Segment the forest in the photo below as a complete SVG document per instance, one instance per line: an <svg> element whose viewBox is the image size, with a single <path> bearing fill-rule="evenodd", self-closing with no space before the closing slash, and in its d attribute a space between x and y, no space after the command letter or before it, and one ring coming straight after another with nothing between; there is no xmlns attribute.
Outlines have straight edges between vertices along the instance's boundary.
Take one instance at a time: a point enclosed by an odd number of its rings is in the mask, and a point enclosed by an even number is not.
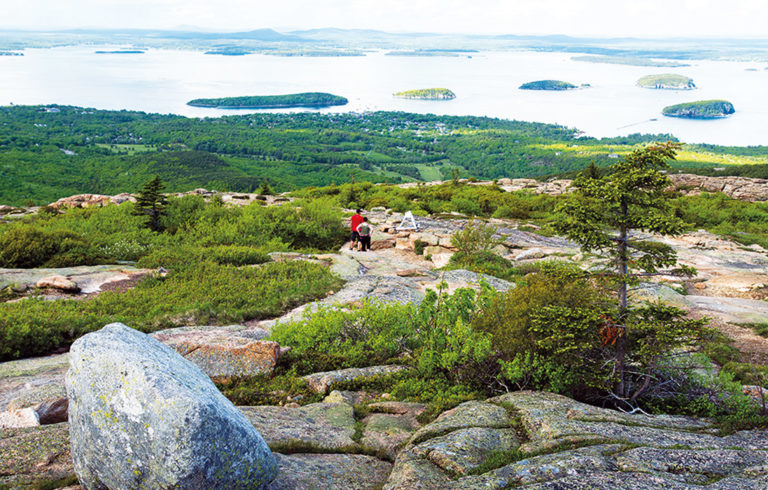
<svg viewBox="0 0 768 490"><path fill-rule="evenodd" d="M80 193L114 194L132 191L157 174L167 183L169 193L202 187L222 191L249 192L266 182L279 192L307 187L368 181L394 183L451 179L454 175L484 179L529 177L544 178L580 170L593 161L598 167L606 166L644 142L673 140L670 135L636 135L598 139L580 136L576 129L557 125L467 116L443 116L390 112L328 114L312 113L278 114L262 113L211 118L192 118L127 111L107 111L66 106L10 106L0 108L0 203L10 205L46 204L62 197ZM685 145L674 163L675 167L724 173L732 170L758 177L768 170L768 147L741 148Z"/></svg>

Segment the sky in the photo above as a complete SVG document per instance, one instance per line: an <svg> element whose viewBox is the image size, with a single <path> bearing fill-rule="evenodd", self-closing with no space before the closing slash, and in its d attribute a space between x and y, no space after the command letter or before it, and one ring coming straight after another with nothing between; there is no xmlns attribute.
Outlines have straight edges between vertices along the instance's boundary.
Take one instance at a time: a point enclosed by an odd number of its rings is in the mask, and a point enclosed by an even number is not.
<svg viewBox="0 0 768 490"><path fill-rule="evenodd" d="M231 31L271 28L282 31L327 27L376 29L392 32L430 32L492 34L559 34L596 37L768 37L765 21L768 17L768 1L764 0L4 0L3 13L0 19L0 28L44 30L76 28L129 28L174 29L194 27L206 30Z"/></svg>

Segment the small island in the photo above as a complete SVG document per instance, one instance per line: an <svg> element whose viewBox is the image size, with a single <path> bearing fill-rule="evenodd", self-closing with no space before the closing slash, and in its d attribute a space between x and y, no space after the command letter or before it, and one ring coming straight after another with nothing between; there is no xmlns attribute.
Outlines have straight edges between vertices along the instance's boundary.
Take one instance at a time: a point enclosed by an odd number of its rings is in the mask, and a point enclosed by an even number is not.
<svg viewBox="0 0 768 490"><path fill-rule="evenodd" d="M214 49L204 52L204 54L209 55L237 56L242 56L254 53L252 52L254 51L236 46L228 46Z"/></svg>
<svg viewBox="0 0 768 490"><path fill-rule="evenodd" d="M650 75L642 77L637 81L637 85L643 88L654 89L679 90L690 90L696 87L692 79L685 76L674 74L660 74L658 75Z"/></svg>
<svg viewBox="0 0 768 490"><path fill-rule="evenodd" d="M524 90L539 90L558 91L569 90L577 88L576 85L567 82L556 80L541 80L537 81L529 82L520 86L519 89Z"/></svg>
<svg viewBox="0 0 768 490"><path fill-rule="evenodd" d="M0 51L0 56L23 56L25 55L21 52L9 51Z"/></svg>
<svg viewBox="0 0 768 490"><path fill-rule="evenodd" d="M448 100L455 99L456 97L455 93L446 88L430 88L426 89L417 89L398 92L393 94L394 97L407 99L430 100Z"/></svg>
<svg viewBox="0 0 768 490"><path fill-rule="evenodd" d="M146 51L140 50L98 50L94 52L96 53L94 54L144 54L145 52Z"/></svg>
<svg viewBox="0 0 768 490"><path fill-rule="evenodd" d="M735 112L733 104L724 100L707 100L705 101L697 101L668 106L663 109L663 115L670 117L676 117L694 119L712 119L723 118Z"/></svg>
<svg viewBox="0 0 768 490"><path fill-rule="evenodd" d="M198 107L230 109L269 109L278 108L309 107L314 108L340 105L344 105L349 102L346 98L326 93L310 92L312 93L304 93L280 95L231 97L221 98L195 99L188 102L187 105Z"/></svg>
<svg viewBox="0 0 768 490"><path fill-rule="evenodd" d="M673 61L664 61L648 58L644 58L633 56L620 56L598 55L586 55L582 56L575 56L571 58L574 61L578 61L596 63L600 63L615 64L635 66L668 67L670 68L691 66L689 64Z"/></svg>

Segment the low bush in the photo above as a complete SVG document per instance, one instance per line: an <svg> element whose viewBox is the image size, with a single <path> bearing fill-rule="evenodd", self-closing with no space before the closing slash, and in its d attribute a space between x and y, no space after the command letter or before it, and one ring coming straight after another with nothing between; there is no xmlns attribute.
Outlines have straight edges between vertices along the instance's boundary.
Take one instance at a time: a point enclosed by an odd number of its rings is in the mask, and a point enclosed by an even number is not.
<svg viewBox="0 0 768 490"><path fill-rule="evenodd" d="M366 302L359 309L343 310L329 307L310 313L301 321L276 325L272 328L270 339L292 348L290 355L300 373L305 374L313 372L380 364L398 356L412 352L424 342L419 337L419 329L417 323L417 309L414 305L386 304Z"/></svg>
<svg viewBox="0 0 768 490"><path fill-rule="evenodd" d="M92 246L79 234L71 231L63 230L55 230L51 231L41 230L29 225L25 225L9 229L0 236L0 267L11 268L62 267L74 265L99 263L103 258L97 249Z"/></svg>
<svg viewBox="0 0 768 490"><path fill-rule="evenodd" d="M265 249L253 247L233 245L220 245L211 247L189 246L182 246L175 248L158 248L139 260L138 265L145 268L162 268L171 269L191 267L203 261L210 261L220 265L230 265L239 266L261 264L272 260Z"/></svg>
<svg viewBox="0 0 768 490"><path fill-rule="evenodd" d="M461 230L455 233L451 238L451 244L461 253L468 256L474 254L490 252L494 247L504 242L502 238L496 236L496 228L478 221L468 221Z"/></svg>
<svg viewBox="0 0 768 490"><path fill-rule="evenodd" d="M68 300L48 301L32 298L17 302L0 304L0 361L45 354L56 348L66 346L83 334L100 328L109 323L118 321L145 332L172 327L193 324L224 324L274 317L293 307L324 296L327 291L337 289L342 282L321 265L304 262L270 263L257 268L220 265L210 261L203 261L195 265L172 272L165 277L156 276L144 279L135 288L125 292L105 292L92 299L82 301Z"/></svg>
<svg viewBox="0 0 768 490"><path fill-rule="evenodd" d="M457 252L452 255L448 264L445 268L446 270L463 269L478 273L486 274L506 280L511 281L517 281L521 276L520 270L510 261L493 252L483 252L471 254L466 254L462 252Z"/></svg>

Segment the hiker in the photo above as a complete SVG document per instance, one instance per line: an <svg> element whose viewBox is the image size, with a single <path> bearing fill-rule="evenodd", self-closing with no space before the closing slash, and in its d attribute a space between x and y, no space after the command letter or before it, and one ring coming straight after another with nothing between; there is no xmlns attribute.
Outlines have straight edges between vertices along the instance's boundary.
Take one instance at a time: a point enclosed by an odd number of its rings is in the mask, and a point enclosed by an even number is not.
<svg viewBox="0 0 768 490"><path fill-rule="evenodd" d="M364 219L362 215L360 214L362 210L357 208L356 214L352 216L350 225L351 227L351 241L350 250L354 250L355 246L359 241L359 235L357 229L363 222Z"/></svg>
<svg viewBox="0 0 768 490"><path fill-rule="evenodd" d="M361 250L362 251L366 251L370 250L372 229L368 221L367 217L363 217L363 222L359 225L357 229Z"/></svg>

